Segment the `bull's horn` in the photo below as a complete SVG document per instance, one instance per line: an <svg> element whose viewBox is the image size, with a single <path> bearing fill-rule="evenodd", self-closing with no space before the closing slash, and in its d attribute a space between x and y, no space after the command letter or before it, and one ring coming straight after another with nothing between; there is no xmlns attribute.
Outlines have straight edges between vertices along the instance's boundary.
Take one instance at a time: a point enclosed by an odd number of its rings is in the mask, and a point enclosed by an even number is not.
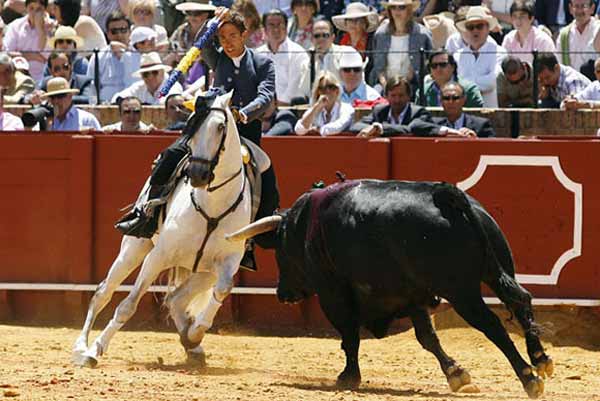
<svg viewBox="0 0 600 401"><path fill-rule="evenodd" d="M255 222L248 225L233 233L225 235L225 238L230 241L238 241L247 239L263 233L275 230L282 219L282 216L278 215L275 215L262 218Z"/></svg>

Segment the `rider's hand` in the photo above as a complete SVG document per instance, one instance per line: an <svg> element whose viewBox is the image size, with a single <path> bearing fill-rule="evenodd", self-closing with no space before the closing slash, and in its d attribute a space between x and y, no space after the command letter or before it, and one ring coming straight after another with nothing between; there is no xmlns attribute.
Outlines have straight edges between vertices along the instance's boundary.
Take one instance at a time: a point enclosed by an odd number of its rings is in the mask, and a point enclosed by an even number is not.
<svg viewBox="0 0 600 401"><path fill-rule="evenodd" d="M231 13L229 9L230 8L220 6L216 8L215 12L215 16L220 22L224 22L230 20L231 18Z"/></svg>

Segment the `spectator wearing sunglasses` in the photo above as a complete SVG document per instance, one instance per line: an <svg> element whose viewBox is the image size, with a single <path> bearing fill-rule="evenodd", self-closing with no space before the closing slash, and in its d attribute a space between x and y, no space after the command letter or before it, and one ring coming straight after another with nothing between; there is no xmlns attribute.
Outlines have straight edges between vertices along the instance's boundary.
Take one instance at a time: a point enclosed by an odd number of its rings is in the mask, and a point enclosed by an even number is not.
<svg viewBox="0 0 600 401"><path fill-rule="evenodd" d="M445 135L469 137L492 137L496 136L495 132L489 119L468 114L463 112L463 108L466 102L466 98L464 88L458 82L449 82L442 87L442 105L446 117L434 117L433 121L442 127L438 130L440 135Z"/></svg>
<svg viewBox="0 0 600 401"><path fill-rule="evenodd" d="M83 48L84 44L84 39L78 35L74 28L67 26L59 26L55 32L53 37L49 40L48 46L58 51L63 51L70 55L69 57L73 66L73 70L76 74L85 75L87 74L88 64L88 59L77 55L77 49ZM44 71L44 77L51 75L50 71L47 67Z"/></svg>
<svg viewBox="0 0 600 401"><path fill-rule="evenodd" d="M311 105L297 122L295 126L295 131L297 135L310 135L331 136L336 135L348 130L352 124L354 113L354 108L349 104L340 101L341 86L339 81L335 75L328 71L322 71L316 81L313 90Z"/></svg>
<svg viewBox="0 0 600 401"><path fill-rule="evenodd" d="M447 83L451 81L459 82L465 91L466 99L465 107L483 107L484 102L479 88L473 83L463 78L457 76L456 72L457 66L456 62L453 56L443 49L439 49L430 53L428 61L428 66L430 73L425 77L424 84L425 106L432 107L437 107L441 106L441 88ZM419 93L416 94L416 103L421 104Z"/></svg>
<svg viewBox="0 0 600 401"><path fill-rule="evenodd" d="M139 68L140 58L139 53L131 52L128 48L128 44L130 40L130 29L131 23L127 17L120 11L115 11L108 18L106 24L106 28L109 44L99 52L98 63L98 74L100 86L100 96L99 103L109 103L114 95L138 80L131 75ZM92 79L95 79L96 69L96 59L93 55L88 64L87 76Z"/></svg>
<svg viewBox="0 0 600 401"><path fill-rule="evenodd" d="M364 71L365 63L360 55L357 51L353 50L342 54L340 61L340 73L342 85L341 101L352 105L354 101L372 101L378 99L380 96L379 92L367 84L364 79Z"/></svg>
<svg viewBox="0 0 600 401"><path fill-rule="evenodd" d="M162 26L154 23L157 11L155 0L129 0L129 17L133 24L132 29L133 30L138 27L146 27L156 31L156 51L160 52L167 51L169 47L169 43L166 29Z"/></svg>
<svg viewBox="0 0 600 401"><path fill-rule="evenodd" d="M78 94L73 96L73 104L90 104L90 97L94 95L93 80L86 76L74 73L72 64L68 54L61 51L53 51L48 59L48 69L50 70L51 76L44 79L40 85L40 89L45 92L47 89L47 85L50 79L56 77L61 77L68 81L71 89L78 89ZM31 102L35 104L35 101Z"/></svg>
<svg viewBox="0 0 600 401"><path fill-rule="evenodd" d="M315 75L319 75L323 71L327 71L331 73L340 81L340 59L344 53L354 51L353 47L334 44L335 37L332 23L324 18L319 18L314 23L312 33L313 48L315 51Z"/></svg>
<svg viewBox="0 0 600 401"><path fill-rule="evenodd" d="M391 76L400 75L408 78L413 89L417 87L418 76L421 66L419 51L423 49L427 51L433 49L431 32L413 19L413 12L419 8L420 0L391 0L382 4L385 8L388 19L381 23L374 36L373 43L373 66L367 79L368 84L375 86L385 87L386 79Z"/></svg>
<svg viewBox="0 0 600 401"><path fill-rule="evenodd" d="M495 17L490 15L487 8L482 6L471 6L468 11L465 20L458 22L456 27L465 34L469 46L461 49L455 54L458 76L473 82L478 86L482 94L485 107L493 108L498 106L496 83L496 78L500 70L501 61L506 55L506 50L494 42L489 42L488 39L490 30L496 27L498 23Z"/></svg>
<svg viewBox="0 0 600 401"><path fill-rule="evenodd" d="M142 105L141 100L134 96L127 97L122 98L118 105L119 107L119 114L121 121L102 127L102 130L106 132L118 131L129 132L137 132L139 131L146 132L152 127L141 121L142 111Z"/></svg>
<svg viewBox="0 0 600 401"><path fill-rule="evenodd" d="M517 107L534 107L535 103L533 97L533 70L530 64L512 55L505 58L501 64L501 70L497 77L498 107L504 108Z"/></svg>
<svg viewBox="0 0 600 401"><path fill-rule="evenodd" d="M88 129L101 130L101 127L96 117L92 114L78 108L73 105L73 96L79 93L79 91L70 87L68 81L62 77L52 77L47 84L47 91L42 97L44 101L46 98L53 107L54 115L50 131L79 131Z"/></svg>
<svg viewBox="0 0 600 401"><path fill-rule="evenodd" d="M163 64L158 53L154 52L146 53L141 56L140 68L132 75L137 78L143 78L139 81L137 81L127 88L117 93L113 96L112 103L118 103L120 98L124 98L132 96L139 98L142 103L151 105L164 104L165 97L158 99L159 90L168 78L167 73L173 68ZM179 93L183 91L182 87L177 81L170 90L168 94Z"/></svg>

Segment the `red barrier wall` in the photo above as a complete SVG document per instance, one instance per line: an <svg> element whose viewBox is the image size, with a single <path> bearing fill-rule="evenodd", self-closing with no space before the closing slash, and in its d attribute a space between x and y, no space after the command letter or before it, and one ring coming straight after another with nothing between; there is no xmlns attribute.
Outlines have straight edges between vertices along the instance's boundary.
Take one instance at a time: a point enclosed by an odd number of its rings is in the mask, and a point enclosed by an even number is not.
<svg viewBox="0 0 600 401"><path fill-rule="evenodd" d="M283 137L264 139L264 147L272 157L279 181L282 207L287 207L316 181L335 182L335 171L341 171L349 178L443 180L468 186L467 192L479 199L502 227L512 247L519 275L537 297L597 298L600 270L591 247L600 240L598 201L600 194L594 178L599 167L600 141L512 140L481 140L409 138L366 140L353 137L335 138L313 138ZM150 169L151 162L159 152L174 140L173 136L39 135L0 135L0 188L4 196L0 198L0 253L1 259L0 282L97 283L103 279L118 251L120 238L112 224L121 215L120 208L134 201ZM261 324L289 324L322 325L323 319L314 299L295 307L280 305L273 296L242 295L233 297L224 312L230 318ZM89 295L57 293L12 291L8 294L0 292L0 302L11 303L9 309L13 315L35 315L44 313L75 316L81 320ZM239 272L239 286L274 286L278 279L273 253L258 250L259 273Z"/></svg>

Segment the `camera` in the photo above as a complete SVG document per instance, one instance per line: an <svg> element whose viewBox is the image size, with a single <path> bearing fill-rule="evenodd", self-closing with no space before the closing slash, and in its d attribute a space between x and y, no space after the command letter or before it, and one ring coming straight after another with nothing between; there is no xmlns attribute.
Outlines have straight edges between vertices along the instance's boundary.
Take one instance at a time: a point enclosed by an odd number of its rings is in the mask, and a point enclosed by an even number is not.
<svg viewBox="0 0 600 401"><path fill-rule="evenodd" d="M27 111L23 114L21 118L23 123L25 127L29 128L34 127L39 122L40 131L45 131L47 128L47 118L53 117L53 110L52 106L45 104L40 104L42 105L33 108Z"/></svg>

